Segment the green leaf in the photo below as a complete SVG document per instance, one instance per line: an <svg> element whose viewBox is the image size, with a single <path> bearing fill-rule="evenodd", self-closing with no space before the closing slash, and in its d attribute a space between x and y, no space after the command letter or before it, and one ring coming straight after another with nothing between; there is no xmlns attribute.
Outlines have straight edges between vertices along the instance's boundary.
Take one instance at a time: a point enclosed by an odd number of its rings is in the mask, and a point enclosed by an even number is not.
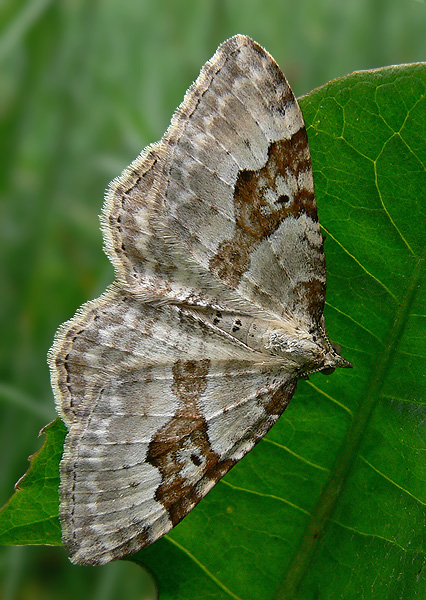
<svg viewBox="0 0 426 600"><path fill-rule="evenodd" d="M29 458L31 467L15 486L16 491L5 506L0 510L0 544L38 544L61 545L61 529L58 516L59 501L58 490L60 478L59 473L59 465L66 431L66 427L59 418L42 429L41 434L46 434L46 438L40 450Z"/></svg>
<svg viewBox="0 0 426 600"><path fill-rule="evenodd" d="M309 382L301 382L289 407L268 436L255 447L170 534L130 559L148 565L158 577L161 598L185 600L194 598L255 600L273 598L302 600L348 598L372 600L424 598L425 585L426 465L426 377L424 371L426 355L426 98L426 65L420 64L352 74L312 92L301 100L310 139L320 219L325 231L328 272L326 319L332 339L341 342L344 356L354 364L354 371L340 370L330 376L314 375ZM0 516L3 543L58 543L57 500L58 468L63 432L50 427L44 448L34 461L21 491L16 493ZM43 470L49 465L48 478L43 482Z"/></svg>

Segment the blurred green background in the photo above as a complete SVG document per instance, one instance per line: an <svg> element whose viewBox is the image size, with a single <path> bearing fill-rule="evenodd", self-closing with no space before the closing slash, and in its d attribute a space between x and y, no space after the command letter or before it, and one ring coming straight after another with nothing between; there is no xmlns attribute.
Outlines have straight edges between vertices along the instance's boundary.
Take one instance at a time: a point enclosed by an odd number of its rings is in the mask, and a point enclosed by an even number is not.
<svg viewBox="0 0 426 600"><path fill-rule="evenodd" d="M221 41L236 33L247 33L270 51L287 76L297 96L353 70L426 60L426 4L415 0L180 0L1 0L0 5L0 349L0 506L9 499L15 482L27 469L27 456L39 448L38 430L56 416L45 357L56 329L83 302L100 294L113 278L113 269L104 255L98 221L104 188L147 144L161 138L186 89ZM0 599L139 599L143 575L135 564L123 562L95 569L71 566L61 548L0 548Z"/></svg>

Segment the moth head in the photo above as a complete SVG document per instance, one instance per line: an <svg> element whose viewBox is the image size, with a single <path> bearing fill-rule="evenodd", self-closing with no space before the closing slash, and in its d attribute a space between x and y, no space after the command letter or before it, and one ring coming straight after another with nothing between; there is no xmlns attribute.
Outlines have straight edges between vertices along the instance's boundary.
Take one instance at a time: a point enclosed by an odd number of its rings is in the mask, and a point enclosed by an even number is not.
<svg viewBox="0 0 426 600"><path fill-rule="evenodd" d="M347 360L341 356L341 347L339 343L333 342L329 342L332 352L329 352L326 357L326 363L324 367L320 369L320 372L326 375L328 375L334 372L335 368L339 367L346 368L353 368L353 365Z"/></svg>
<svg viewBox="0 0 426 600"><path fill-rule="evenodd" d="M341 356L341 349L339 344L331 343L324 329L320 326L308 328L278 328L269 331L266 346L267 349L277 356L281 356L285 361L291 363L296 372L298 377L305 378L316 372L321 372L325 374L331 374L337 367L352 368L352 364Z"/></svg>

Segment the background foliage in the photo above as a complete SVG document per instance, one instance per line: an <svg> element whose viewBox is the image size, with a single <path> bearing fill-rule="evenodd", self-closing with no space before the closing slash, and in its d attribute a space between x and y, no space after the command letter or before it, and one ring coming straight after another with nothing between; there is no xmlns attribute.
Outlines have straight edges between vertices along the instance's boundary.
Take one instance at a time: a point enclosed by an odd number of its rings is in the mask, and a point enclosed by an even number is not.
<svg viewBox="0 0 426 600"><path fill-rule="evenodd" d="M412 0L374 0L274 2L268 1L137 2L133 0L78 1L10 0L0 6L0 116L0 170L1 335L0 342L0 448L3 456L0 474L0 505L9 498L15 482L27 468L26 456L35 451L36 431L55 416L45 357L58 324L70 317L82 302L99 294L112 279L112 268L102 252L98 220L104 186L150 142L160 138L185 90L221 41L237 32L248 33L268 49L282 67L297 95L309 92L314 87L353 70L403 62L421 61L426 59L426 5ZM142 576L135 565L123 562L96 569L72 567L61 550L41 548L0 548L0 596L6 598L116 598L119 592L123 600L137 598ZM361 223L357 240L362 240L364 253L368 253L370 233ZM285 415L291 422L302 404L293 402ZM413 385L414 362L406 367L406 384ZM335 189L345 187L345 180L335 176ZM351 194L350 213L356 211L354 189ZM414 325L405 350L417 336ZM377 321L385 329L383 314L378 310ZM334 251L329 244L328 262L332 264ZM338 296L346 291L336 286L332 292ZM385 284L392 289L392 271ZM404 215L405 227L410 225L410 215ZM321 169L317 169L316 180L321 180Z"/></svg>

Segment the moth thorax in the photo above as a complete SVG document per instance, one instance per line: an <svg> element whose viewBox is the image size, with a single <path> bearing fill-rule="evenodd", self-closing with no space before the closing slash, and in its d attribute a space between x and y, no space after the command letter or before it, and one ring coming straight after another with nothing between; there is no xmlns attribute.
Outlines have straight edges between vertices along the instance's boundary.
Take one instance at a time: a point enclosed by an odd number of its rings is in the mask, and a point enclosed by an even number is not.
<svg viewBox="0 0 426 600"><path fill-rule="evenodd" d="M237 339L251 348L257 350L262 350L263 346L264 334L268 328L268 323L260 319L258 319L244 315L244 316L239 315L237 316L233 315L229 323L226 323L226 319L222 324L222 327L226 328L227 332Z"/></svg>
<svg viewBox="0 0 426 600"><path fill-rule="evenodd" d="M264 343L263 341L264 335L269 326L268 322L256 318L251 316L217 310L211 310L204 308L202 312L204 318L216 327L235 338L239 341L253 349L260 350L264 350Z"/></svg>
<svg viewBox="0 0 426 600"><path fill-rule="evenodd" d="M274 355L280 356L301 367L309 366L318 362L322 362L326 350L321 341L302 328L297 327L293 327L291 323L278 323L276 328L273 323L265 333L263 338L265 350Z"/></svg>
<svg viewBox="0 0 426 600"><path fill-rule="evenodd" d="M262 352L268 351L267 346L271 333L274 329L274 322L258 318L238 315L240 316L231 315L231 321L227 323L225 318L222 322L222 328L243 343L254 350ZM277 326L280 326L277 321Z"/></svg>
<svg viewBox="0 0 426 600"><path fill-rule="evenodd" d="M274 330L268 332L267 341L266 339L265 347L267 350L271 350L274 353L281 353L294 352L297 346L304 346L302 340L296 338L290 335L286 332L281 330Z"/></svg>
<svg viewBox="0 0 426 600"><path fill-rule="evenodd" d="M252 348L270 354L285 354L288 352L294 352L294 348L297 343L297 337L292 335L291 326L288 332L283 322L277 321L269 321L261 319L252 319L249 324L247 335L247 344Z"/></svg>

